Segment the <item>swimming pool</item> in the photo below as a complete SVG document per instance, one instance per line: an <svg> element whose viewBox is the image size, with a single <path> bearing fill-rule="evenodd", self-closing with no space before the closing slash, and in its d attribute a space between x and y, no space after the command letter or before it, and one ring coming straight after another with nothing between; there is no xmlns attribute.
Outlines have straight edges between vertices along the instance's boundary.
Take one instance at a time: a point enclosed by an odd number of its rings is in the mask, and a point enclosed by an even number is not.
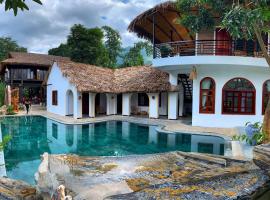
<svg viewBox="0 0 270 200"><path fill-rule="evenodd" d="M211 136L184 134L176 134L160 133L156 131L157 126L150 126L118 121L111 121L92 124L78 125L67 125L39 116L29 116L25 117L8 117L4 119L1 124L2 137L8 135L12 135L11 141L0 155L0 160L4 157L5 166L0 166L0 173L11 178L23 180L34 185L34 174L37 170L40 163L40 156L45 152L52 154L59 154L70 153L85 156L122 156L136 154L146 154L159 153L177 150L187 152L197 152L224 155L225 141L223 138Z"/></svg>

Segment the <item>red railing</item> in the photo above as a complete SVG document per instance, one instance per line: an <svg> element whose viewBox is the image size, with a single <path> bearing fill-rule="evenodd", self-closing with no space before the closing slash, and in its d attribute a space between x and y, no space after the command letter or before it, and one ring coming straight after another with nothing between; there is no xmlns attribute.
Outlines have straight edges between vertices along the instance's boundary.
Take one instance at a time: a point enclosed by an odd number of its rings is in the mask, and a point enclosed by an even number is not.
<svg viewBox="0 0 270 200"><path fill-rule="evenodd" d="M184 41L164 43L160 44L156 44L154 48L154 58L160 58L178 56L185 56L206 55L215 55L238 56L261 57L263 57L263 54L257 42L251 40L245 41L247 40L196 40L192 41ZM269 54L269 44L265 43L267 49Z"/></svg>

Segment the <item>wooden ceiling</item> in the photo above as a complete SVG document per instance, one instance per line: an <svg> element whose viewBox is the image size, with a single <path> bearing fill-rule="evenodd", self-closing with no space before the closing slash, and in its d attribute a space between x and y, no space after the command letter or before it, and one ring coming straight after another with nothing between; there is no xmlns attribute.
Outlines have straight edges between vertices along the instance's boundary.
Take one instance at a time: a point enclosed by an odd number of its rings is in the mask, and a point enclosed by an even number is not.
<svg viewBox="0 0 270 200"><path fill-rule="evenodd" d="M194 36L190 33L188 29L177 23L177 19L180 17L180 13L177 11L175 3L171 1L166 2L158 5L146 11L135 18L130 24L128 28L129 31L136 33L138 37L146 39L152 41L153 39L153 26L155 23L155 43L162 43L179 41L188 40L193 40Z"/></svg>

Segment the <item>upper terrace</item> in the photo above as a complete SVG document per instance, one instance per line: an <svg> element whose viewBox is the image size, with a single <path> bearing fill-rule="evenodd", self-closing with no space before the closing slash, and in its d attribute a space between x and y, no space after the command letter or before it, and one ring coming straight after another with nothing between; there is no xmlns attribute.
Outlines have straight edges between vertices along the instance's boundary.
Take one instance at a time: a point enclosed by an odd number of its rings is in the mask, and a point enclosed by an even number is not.
<svg viewBox="0 0 270 200"><path fill-rule="evenodd" d="M177 20L181 15L176 8L175 3L168 1L146 11L135 18L129 26L129 31L134 32L140 37L152 41L154 48L154 58L162 58L178 56L199 56L203 55L226 56L256 57L264 57L257 41L252 40L233 40L225 30L216 29L215 31L206 30L200 33L192 34L191 31L179 24L177 24ZM269 37L265 34L264 41L268 50L270 53Z"/></svg>

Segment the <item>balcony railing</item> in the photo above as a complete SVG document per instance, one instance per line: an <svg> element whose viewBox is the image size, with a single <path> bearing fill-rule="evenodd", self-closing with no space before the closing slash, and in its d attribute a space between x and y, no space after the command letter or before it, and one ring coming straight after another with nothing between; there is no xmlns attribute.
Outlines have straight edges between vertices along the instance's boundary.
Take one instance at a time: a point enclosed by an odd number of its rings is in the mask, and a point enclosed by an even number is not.
<svg viewBox="0 0 270 200"><path fill-rule="evenodd" d="M251 40L245 41L247 40L196 40L192 41L184 41L164 43L160 44L156 44L154 48L154 58L161 58L177 56L188 56L205 55L209 55L238 56L259 57L263 57L263 54L257 42ZM269 55L270 44L265 43Z"/></svg>

